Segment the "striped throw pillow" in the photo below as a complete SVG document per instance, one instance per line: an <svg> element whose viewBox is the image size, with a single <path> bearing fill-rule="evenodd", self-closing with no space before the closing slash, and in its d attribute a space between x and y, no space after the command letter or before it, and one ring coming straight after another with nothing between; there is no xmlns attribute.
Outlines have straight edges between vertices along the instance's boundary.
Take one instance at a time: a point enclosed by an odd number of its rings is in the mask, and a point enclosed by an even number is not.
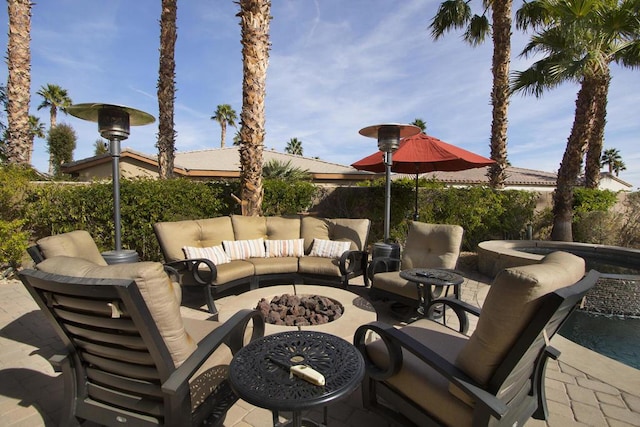
<svg viewBox="0 0 640 427"><path fill-rule="evenodd" d="M281 240L265 240L266 253L266 257L300 257L304 255L304 239Z"/></svg>
<svg viewBox="0 0 640 427"><path fill-rule="evenodd" d="M212 261L215 265L225 264L231 262L231 258L227 255L221 244L217 246L207 247L192 247L186 246L182 248L184 252L187 259L208 259Z"/></svg>
<svg viewBox="0 0 640 427"><path fill-rule="evenodd" d="M263 237L258 239L230 241L225 240L222 242L226 253L233 260L239 260L251 258L264 258L266 254L264 241Z"/></svg>
<svg viewBox="0 0 640 427"><path fill-rule="evenodd" d="M314 239L312 248L309 256L313 256L331 258L338 258L346 251L350 249L351 245L351 241L335 241L319 239Z"/></svg>

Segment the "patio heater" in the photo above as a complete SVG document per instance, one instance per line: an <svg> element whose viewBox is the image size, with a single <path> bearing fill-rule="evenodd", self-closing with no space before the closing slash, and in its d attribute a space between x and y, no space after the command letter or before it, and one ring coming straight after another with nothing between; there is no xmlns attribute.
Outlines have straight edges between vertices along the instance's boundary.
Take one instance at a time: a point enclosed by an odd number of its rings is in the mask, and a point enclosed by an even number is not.
<svg viewBox="0 0 640 427"><path fill-rule="evenodd" d="M390 224L391 186L390 177L393 161L392 157L394 152L398 149L400 139L414 135L419 133L421 129L416 126L407 124L392 124L382 124L369 126L364 128L359 131L360 134L367 137L377 138L379 150L383 153L383 159L385 167L385 177L386 181L385 188L385 205L384 228L384 242L389 244Z"/></svg>
<svg viewBox="0 0 640 427"><path fill-rule="evenodd" d="M112 160L113 201L114 209L113 213L115 232L115 250L102 253L103 257L108 264L138 262L138 253L134 250L123 250L121 238L120 193L120 167L119 163L121 150L121 141L127 139L130 133L130 126L144 125L152 123L156 120L152 115L129 107L109 104L95 103L75 104L67 108L66 112L78 118L98 123L99 134L109 141L109 150Z"/></svg>

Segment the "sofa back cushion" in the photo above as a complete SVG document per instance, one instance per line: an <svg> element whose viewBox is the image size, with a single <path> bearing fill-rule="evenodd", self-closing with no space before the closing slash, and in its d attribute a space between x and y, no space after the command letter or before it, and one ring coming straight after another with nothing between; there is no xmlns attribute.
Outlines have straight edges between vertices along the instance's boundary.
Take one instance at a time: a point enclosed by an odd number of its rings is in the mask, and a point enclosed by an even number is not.
<svg viewBox="0 0 640 427"><path fill-rule="evenodd" d="M463 229L460 225L432 224L414 221L409 223L409 229L405 246L402 255L402 269L421 268L443 268L452 269L456 267L460 251L463 234Z"/></svg>
<svg viewBox="0 0 640 427"><path fill-rule="evenodd" d="M214 218L168 222L160 222L153 225L154 230L166 262L186 259L182 247L209 247L221 245L223 240L235 240L234 233L230 216Z"/></svg>
<svg viewBox="0 0 640 427"><path fill-rule="evenodd" d="M540 306L545 295L578 282L585 274L585 264L582 258L563 252L554 252L544 257L539 264L509 268L501 271L496 277L488 293L475 329L468 342L458 355L455 364L480 384L486 385L518 337Z"/></svg>
<svg viewBox="0 0 640 427"><path fill-rule="evenodd" d="M43 238L37 241L38 246L45 258L49 258L59 256L75 257L84 259L98 265L107 265L99 250L90 234L84 230L77 230L70 232Z"/></svg>
<svg viewBox="0 0 640 427"><path fill-rule="evenodd" d="M266 218L267 231L265 239L272 240L293 240L301 238L301 220L299 216L293 217L270 216Z"/></svg>
<svg viewBox="0 0 640 427"><path fill-rule="evenodd" d="M262 238L262 239L266 238L267 232L267 225L266 218L262 216L254 216L232 215L231 217L235 240L250 240Z"/></svg>
<svg viewBox="0 0 640 427"><path fill-rule="evenodd" d="M301 219L301 233L300 237L304 239L304 243L305 253L308 254L311 250L315 238L326 240L331 240L329 231L331 225L328 219L307 216L303 216Z"/></svg>
<svg viewBox="0 0 640 427"><path fill-rule="evenodd" d="M331 225L330 232L330 236L331 240L340 241L351 241L351 250L365 250L366 248L370 226L370 219L357 219L337 218L329 220Z"/></svg>
<svg viewBox="0 0 640 427"><path fill-rule="evenodd" d="M155 262L124 263L104 266L95 264L81 258L63 257L54 257L46 259L36 267L43 272L75 277L88 278L126 279L135 281L154 321L170 353L175 366L180 366L197 347L196 342L186 333L180 311L180 305L174 294L174 289L180 285L172 282L165 272L161 263Z"/></svg>

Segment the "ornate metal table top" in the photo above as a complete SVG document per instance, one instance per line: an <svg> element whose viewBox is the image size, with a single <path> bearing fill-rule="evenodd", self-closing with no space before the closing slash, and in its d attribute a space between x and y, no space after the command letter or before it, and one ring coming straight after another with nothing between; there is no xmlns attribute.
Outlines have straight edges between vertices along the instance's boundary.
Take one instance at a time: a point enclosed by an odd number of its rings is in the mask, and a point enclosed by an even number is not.
<svg viewBox="0 0 640 427"><path fill-rule="evenodd" d="M461 275L451 271L443 269L436 269L417 268L400 271L400 277L406 280L417 283L439 286L448 286L459 285L463 283L464 279Z"/></svg>
<svg viewBox="0 0 640 427"><path fill-rule="evenodd" d="M230 382L236 393L244 400L251 404L268 409L289 411L302 409L320 405L347 395L357 388L364 375L364 361L358 350L344 339L326 333L311 331L289 331L266 336L256 340L243 347L234 357L230 365ZM323 374L325 378L325 386L317 386L298 377L291 376L288 369L274 362L273 359L293 365L304 364Z"/></svg>

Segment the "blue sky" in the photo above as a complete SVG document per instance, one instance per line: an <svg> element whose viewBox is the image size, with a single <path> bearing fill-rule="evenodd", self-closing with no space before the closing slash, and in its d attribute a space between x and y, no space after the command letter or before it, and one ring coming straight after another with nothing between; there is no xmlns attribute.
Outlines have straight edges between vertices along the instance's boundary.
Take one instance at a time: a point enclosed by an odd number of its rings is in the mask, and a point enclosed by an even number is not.
<svg viewBox="0 0 640 427"><path fill-rule="evenodd" d="M377 150L376 141L360 136L357 130L369 125L388 122L408 123L419 117L427 122L427 134L488 157L491 119L491 42L471 49L455 31L436 42L431 39L428 27L440 0L273 0L272 8L270 60L267 81L265 148L283 151L289 138L301 139L305 155L348 165ZM36 109L42 100L35 92L49 82L67 89L74 103L101 102L131 106L157 116L156 92L158 61L160 0L46 0L37 2L32 11L32 94L31 111L49 126L49 111ZM229 103L239 114L241 109L242 61L237 6L232 0L188 0L179 2L175 120L178 152L220 147L220 126L210 119L218 104ZM513 96L509 112L508 155L513 166L557 172L573 120L577 85L565 84L540 98ZM640 73L613 65L604 148L618 148L628 169L619 175L637 189L640 185L639 118ZM59 113L58 120L75 128L79 141L73 157L77 160L93 155L94 142L99 137L96 124ZM123 146L154 155L158 123L133 128ZM513 29L512 70L523 70L534 60L517 57L529 37ZM46 171L48 158L45 141L37 139L32 159L37 168ZM6 46L7 30L0 32L0 43ZM0 8L4 22L8 22L6 8ZM0 77L6 82L6 67L2 67ZM230 128L227 143L236 130Z"/></svg>

